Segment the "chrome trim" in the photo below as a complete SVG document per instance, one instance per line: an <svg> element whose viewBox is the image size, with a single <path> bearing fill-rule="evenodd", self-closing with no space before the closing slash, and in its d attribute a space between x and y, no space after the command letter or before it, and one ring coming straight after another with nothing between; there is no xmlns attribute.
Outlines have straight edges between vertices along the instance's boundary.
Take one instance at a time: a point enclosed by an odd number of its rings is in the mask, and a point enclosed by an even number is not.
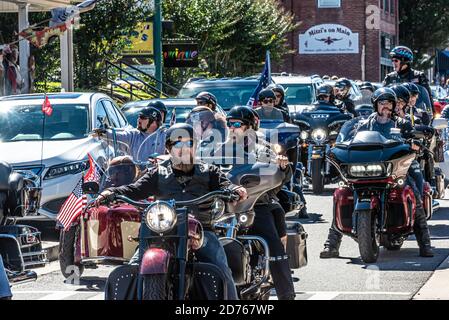
<svg viewBox="0 0 449 320"><path fill-rule="evenodd" d="M103 262L110 261L125 262L129 262L129 260L124 258L113 257L105 256L99 256L101 257L87 258L81 259L81 264L90 264L88 263L102 264Z"/></svg>

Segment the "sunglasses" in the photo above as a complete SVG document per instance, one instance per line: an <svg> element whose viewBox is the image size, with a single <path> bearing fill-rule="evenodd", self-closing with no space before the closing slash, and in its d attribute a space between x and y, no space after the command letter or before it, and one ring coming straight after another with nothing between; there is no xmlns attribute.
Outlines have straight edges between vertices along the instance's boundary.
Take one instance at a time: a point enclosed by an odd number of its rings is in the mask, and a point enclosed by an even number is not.
<svg viewBox="0 0 449 320"><path fill-rule="evenodd" d="M241 122L232 122L228 121L227 124L227 126L231 128L232 127L237 128L241 128L244 124Z"/></svg>
<svg viewBox="0 0 449 320"><path fill-rule="evenodd" d="M139 119L144 120L148 120L151 118L144 116L146 115L139 115Z"/></svg>
<svg viewBox="0 0 449 320"><path fill-rule="evenodd" d="M182 147L191 148L193 147L193 141L191 140L187 140L189 141L178 141L172 144L172 148L179 149L184 148Z"/></svg>
<svg viewBox="0 0 449 320"><path fill-rule="evenodd" d="M400 60L396 59L394 59L390 60L394 63L402 62Z"/></svg>
<svg viewBox="0 0 449 320"><path fill-rule="evenodd" d="M260 102L268 104L268 103L272 103L275 101L271 98L268 98L263 100Z"/></svg>

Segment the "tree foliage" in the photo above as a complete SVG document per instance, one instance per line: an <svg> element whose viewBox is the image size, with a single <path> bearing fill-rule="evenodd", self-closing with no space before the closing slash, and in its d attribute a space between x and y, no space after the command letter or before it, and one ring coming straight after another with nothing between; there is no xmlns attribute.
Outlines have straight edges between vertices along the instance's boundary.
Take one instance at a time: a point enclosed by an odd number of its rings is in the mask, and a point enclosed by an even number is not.
<svg viewBox="0 0 449 320"><path fill-rule="evenodd" d="M400 10L400 23L399 27L400 33L400 43L410 47L415 53L415 65L420 69L426 69L430 67L435 55L435 49L445 49L449 44L449 35L448 31L449 19L449 2L446 0L400 0L399 6Z"/></svg>

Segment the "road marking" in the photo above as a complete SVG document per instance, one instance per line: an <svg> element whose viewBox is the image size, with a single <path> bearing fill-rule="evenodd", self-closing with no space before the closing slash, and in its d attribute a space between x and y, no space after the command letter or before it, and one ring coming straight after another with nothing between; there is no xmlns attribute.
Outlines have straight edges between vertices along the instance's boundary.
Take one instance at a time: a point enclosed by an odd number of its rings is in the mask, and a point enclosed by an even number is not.
<svg viewBox="0 0 449 320"><path fill-rule="evenodd" d="M332 292L321 292L323 293L318 293L314 294L309 298L306 300L332 300L338 296L339 294L340 293Z"/></svg>
<svg viewBox="0 0 449 320"><path fill-rule="evenodd" d="M410 296L413 294L410 292L398 292L376 291L341 291L343 292L335 291L307 291L305 292L296 292L296 297L303 295L310 295L312 296L306 300L331 300L335 299L338 295L387 295ZM269 300L277 300L277 296L271 296Z"/></svg>
<svg viewBox="0 0 449 320"><path fill-rule="evenodd" d="M45 296L38 299L39 300L62 300L69 297L77 294L79 292L73 291L59 291L61 292L56 292L51 294L45 295Z"/></svg>
<svg viewBox="0 0 449 320"><path fill-rule="evenodd" d="M88 299L89 300L105 300L105 294L103 293L99 293L101 294L98 294Z"/></svg>

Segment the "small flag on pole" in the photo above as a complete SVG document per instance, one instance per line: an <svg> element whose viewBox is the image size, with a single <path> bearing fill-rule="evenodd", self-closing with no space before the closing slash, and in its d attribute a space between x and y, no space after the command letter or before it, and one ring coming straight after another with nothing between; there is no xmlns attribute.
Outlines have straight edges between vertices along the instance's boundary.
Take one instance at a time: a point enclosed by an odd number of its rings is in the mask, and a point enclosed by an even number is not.
<svg viewBox="0 0 449 320"><path fill-rule="evenodd" d="M43 104L42 107L42 111L45 115L50 116L52 115L53 109L51 105L50 101L47 95L45 95L45 99Z"/></svg>
<svg viewBox="0 0 449 320"><path fill-rule="evenodd" d="M261 91L267 87L272 83L271 72L270 52L268 50L266 54L266 59L265 63L264 68L261 74L258 85L254 91L247 104L247 106L252 107L256 107L258 102L258 96L260 92Z"/></svg>

